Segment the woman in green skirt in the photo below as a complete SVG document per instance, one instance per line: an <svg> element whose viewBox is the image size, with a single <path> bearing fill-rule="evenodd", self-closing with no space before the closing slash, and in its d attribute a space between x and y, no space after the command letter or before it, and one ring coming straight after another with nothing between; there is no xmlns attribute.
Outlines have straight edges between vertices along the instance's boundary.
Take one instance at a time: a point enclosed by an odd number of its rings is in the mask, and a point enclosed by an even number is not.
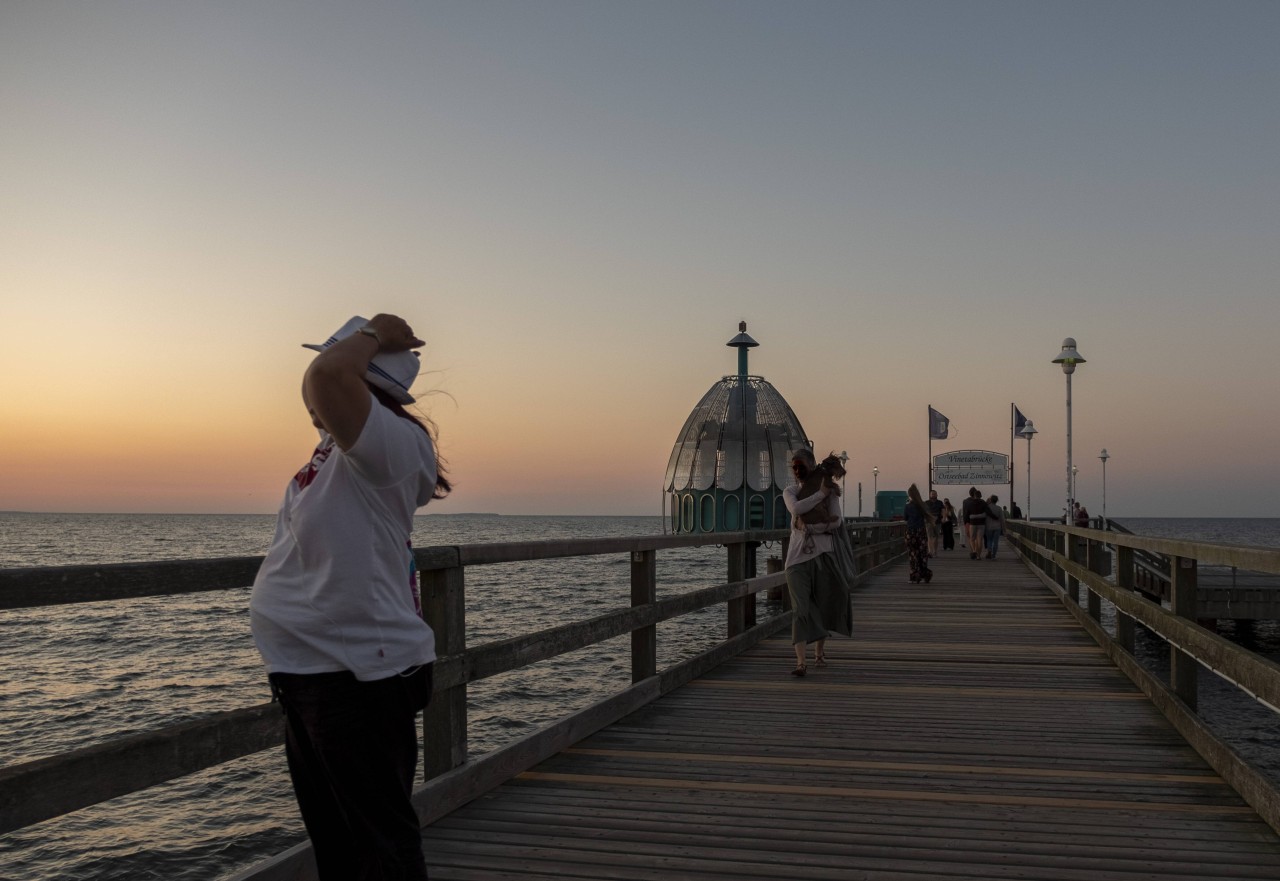
<svg viewBox="0 0 1280 881"><path fill-rule="evenodd" d="M826 667L825 641L832 632L847 636L851 635L851 614L848 585L838 568L833 555L835 532L843 522L839 486L826 481L812 494L800 497L802 482L817 466L813 452L801 448L792 455L791 466L797 482L784 490L783 499L792 519L792 528L785 563L786 578L794 615L792 633L796 664L791 675L804 676L807 671L807 645L815 642L815 667ZM800 516L816 510L826 512L825 522L803 522ZM810 521L823 518L807 517Z"/></svg>

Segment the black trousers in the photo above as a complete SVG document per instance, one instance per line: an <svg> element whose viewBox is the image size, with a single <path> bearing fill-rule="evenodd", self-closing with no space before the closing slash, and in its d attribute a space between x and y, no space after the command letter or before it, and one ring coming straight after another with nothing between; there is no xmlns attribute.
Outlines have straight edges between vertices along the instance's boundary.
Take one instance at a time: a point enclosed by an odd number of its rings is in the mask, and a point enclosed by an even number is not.
<svg viewBox="0 0 1280 881"><path fill-rule="evenodd" d="M431 693L431 665L427 664L400 675L369 682L358 681L350 672L303 674L272 673L269 678L286 714L286 755L297 801L313 846L321 881L420 881L427 878L419 822L409 797L419 756L415 716L428 704Z"/></svg>

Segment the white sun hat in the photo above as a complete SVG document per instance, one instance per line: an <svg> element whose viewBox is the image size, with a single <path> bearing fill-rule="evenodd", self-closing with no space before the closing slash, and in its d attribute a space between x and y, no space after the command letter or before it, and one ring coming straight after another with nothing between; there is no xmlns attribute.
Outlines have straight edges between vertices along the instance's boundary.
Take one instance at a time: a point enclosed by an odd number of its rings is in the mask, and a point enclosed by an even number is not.
<svg viewBox="0 0 1280 881"><path fill-rule="evenodd" d="M394 353L380 352L370 362L366 375L367 381L388 393L401 404L412 404L415 399L409 390L419 374L420 363L417 351L403 351ZM304 347L316 351L323 351L337 342L355 334L369 323L363 316L354 316L335 332L323 344L303 344Z"/></svg>

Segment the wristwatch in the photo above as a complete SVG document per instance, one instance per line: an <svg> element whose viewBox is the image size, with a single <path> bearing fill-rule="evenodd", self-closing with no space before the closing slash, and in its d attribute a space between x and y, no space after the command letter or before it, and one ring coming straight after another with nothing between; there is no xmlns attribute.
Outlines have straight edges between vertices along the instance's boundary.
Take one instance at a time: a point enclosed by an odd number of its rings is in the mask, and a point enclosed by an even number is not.
<svg viewBox="0 0 1280 881"><path fill-rule="evenodd" d="M364 334L374 338L380 346L381 341L377 331L372 326L367 325L362 327L358 328L357 333Z"/></svg>

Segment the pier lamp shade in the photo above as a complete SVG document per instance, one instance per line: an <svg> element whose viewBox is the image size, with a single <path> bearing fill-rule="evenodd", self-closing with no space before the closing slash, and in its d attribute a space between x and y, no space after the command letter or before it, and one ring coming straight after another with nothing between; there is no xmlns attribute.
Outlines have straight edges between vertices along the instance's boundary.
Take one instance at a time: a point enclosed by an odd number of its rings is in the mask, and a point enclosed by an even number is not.
<svg viewBox="0 0 1280 881"><path fill-rule="evenodd" d="M1060 352L1053 360L1053 363L1061 364L1064 374L1073 374L1076 364L1081 364L1087 362L1076 349L1076 341L1072 338L1065 338Z"/></svg>
<svg viewBox="0 0 1280 881"><path fill-rule="evenodd" d="M1031 440L1038 431L1031 420L1027 420L1023 428L1020 432L1021 436L1025 437L1026 439Z"/></svg>

